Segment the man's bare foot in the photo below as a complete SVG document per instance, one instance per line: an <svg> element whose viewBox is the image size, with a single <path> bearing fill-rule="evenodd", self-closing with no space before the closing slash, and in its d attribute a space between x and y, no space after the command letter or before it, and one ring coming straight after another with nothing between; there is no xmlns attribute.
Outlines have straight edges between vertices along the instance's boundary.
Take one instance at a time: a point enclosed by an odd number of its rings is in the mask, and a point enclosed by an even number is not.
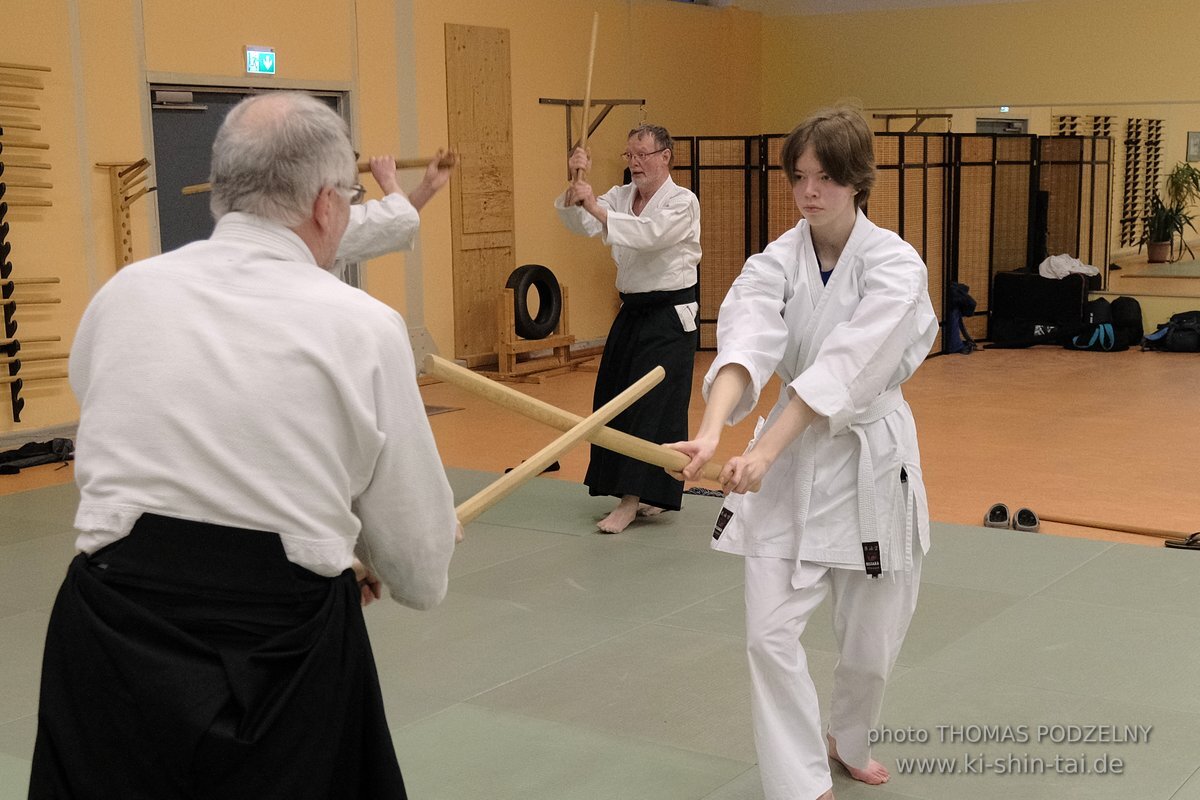
<svg viewBox="0 0 1200 800"><path fill-rule="evenodd" d="M662 513L665 509L643 503L639 503L637 509L637 516L642 517L650 517L658 515Z"/></svg>
<svg viewBox="0 0 1200 800"><path fill-rule="evenodd" d="M632 495L625 495L609 515L597 523L597 527L601 532L613 534L622 532L637 516L639 498Z"/></svg>
<svg viewBox="0 0 1200 800"><path fill-rule="evenodd" d="M865 769L857 769L844 762L838 755L834 738L827 736L829 756L844 768L852 778L870 785L879 785L887 782L890 778L890 773L882 764L872 758Z"/></svg>

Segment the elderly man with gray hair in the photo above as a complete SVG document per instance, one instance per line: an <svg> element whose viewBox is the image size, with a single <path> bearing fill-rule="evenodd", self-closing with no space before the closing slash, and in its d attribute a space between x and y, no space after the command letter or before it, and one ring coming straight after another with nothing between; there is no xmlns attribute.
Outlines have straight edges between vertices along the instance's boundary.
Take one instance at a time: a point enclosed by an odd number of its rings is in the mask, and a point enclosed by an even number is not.
<svg viewBox="0 0 1200 800"><path fill-rule="evenodd" d="M124 268L97 293L83 316L72 349L69 376L81 407L76 470L81 499L75 521L78 549L56 601L47 633L30 797L328 798L405 796L361 609L386 587L397 602L428 609L446 595L448 564L458 535L453 500L419 396L406 325L398 313L330 274L353 203L363 196L346 127L332 110L305 94L280 92L251 97L230 111L213 144L211 206L218 223L211 238Z"/></svg>

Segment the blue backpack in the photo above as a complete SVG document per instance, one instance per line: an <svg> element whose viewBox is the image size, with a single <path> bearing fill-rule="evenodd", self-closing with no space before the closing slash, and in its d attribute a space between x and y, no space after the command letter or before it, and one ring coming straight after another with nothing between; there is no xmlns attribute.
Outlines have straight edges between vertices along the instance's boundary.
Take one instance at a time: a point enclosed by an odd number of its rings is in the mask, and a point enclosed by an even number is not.
<svg viewBox="0 0 1200 800"><path fill-rule="evenodd" d="M1142 350L1159 350L1171 352L1200 352L1200 311L1184 311L1173 315L1167 323L1159 324L1156 331L1145 336L1142 342Z"/></svg>
<svg viewBox="0 0 1200 800"><path fill-rule="evenodd" d="M945 323L946 340L944 349L948 353L969 354L979 347L966 329L964 318L972 316L975 312L978 303L971 296L967 285L951 281L949 285L949 314Z"/></svg>

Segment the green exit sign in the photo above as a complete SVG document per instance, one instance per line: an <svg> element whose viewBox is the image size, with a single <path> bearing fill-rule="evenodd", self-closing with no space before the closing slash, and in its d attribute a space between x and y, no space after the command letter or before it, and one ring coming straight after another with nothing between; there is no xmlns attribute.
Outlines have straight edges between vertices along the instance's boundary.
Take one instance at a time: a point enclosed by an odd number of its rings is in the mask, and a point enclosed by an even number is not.
<svg viewBox="0 0 1200 800"><path fill-rule="evenodd" d="M245 53L246 74L271 75L276 74L276 56L273 48L253 46L245 46Z"/></svg>

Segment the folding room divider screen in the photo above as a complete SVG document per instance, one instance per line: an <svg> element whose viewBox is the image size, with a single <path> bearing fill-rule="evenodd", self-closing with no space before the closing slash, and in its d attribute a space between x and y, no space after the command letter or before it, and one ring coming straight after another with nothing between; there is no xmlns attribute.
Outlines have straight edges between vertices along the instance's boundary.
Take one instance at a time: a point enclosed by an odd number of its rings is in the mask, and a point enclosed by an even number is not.
<svg viewBox="0 0 1200 800"><path fill-rule="evenodd" d="M874 134L878 177L866 210L873 222L898 233L916 249L929 268L929 292L940 322L946 313L946 289L951 281L967 284L978 303L976 316L967 320L968 331L977 339L986 339L992 277L996 271L1034 269L1047 253L1065 253L1107 270L1112 140L1093 137L1044 137L1021 135L882 132ZM746 259L794 225L799 218L780 159L784 134L743 137L677 137L672 172L674 181L695 191L701 203L700 349L714 349L718 306ZM940 334L932 353L944 352Z"/></svg>

